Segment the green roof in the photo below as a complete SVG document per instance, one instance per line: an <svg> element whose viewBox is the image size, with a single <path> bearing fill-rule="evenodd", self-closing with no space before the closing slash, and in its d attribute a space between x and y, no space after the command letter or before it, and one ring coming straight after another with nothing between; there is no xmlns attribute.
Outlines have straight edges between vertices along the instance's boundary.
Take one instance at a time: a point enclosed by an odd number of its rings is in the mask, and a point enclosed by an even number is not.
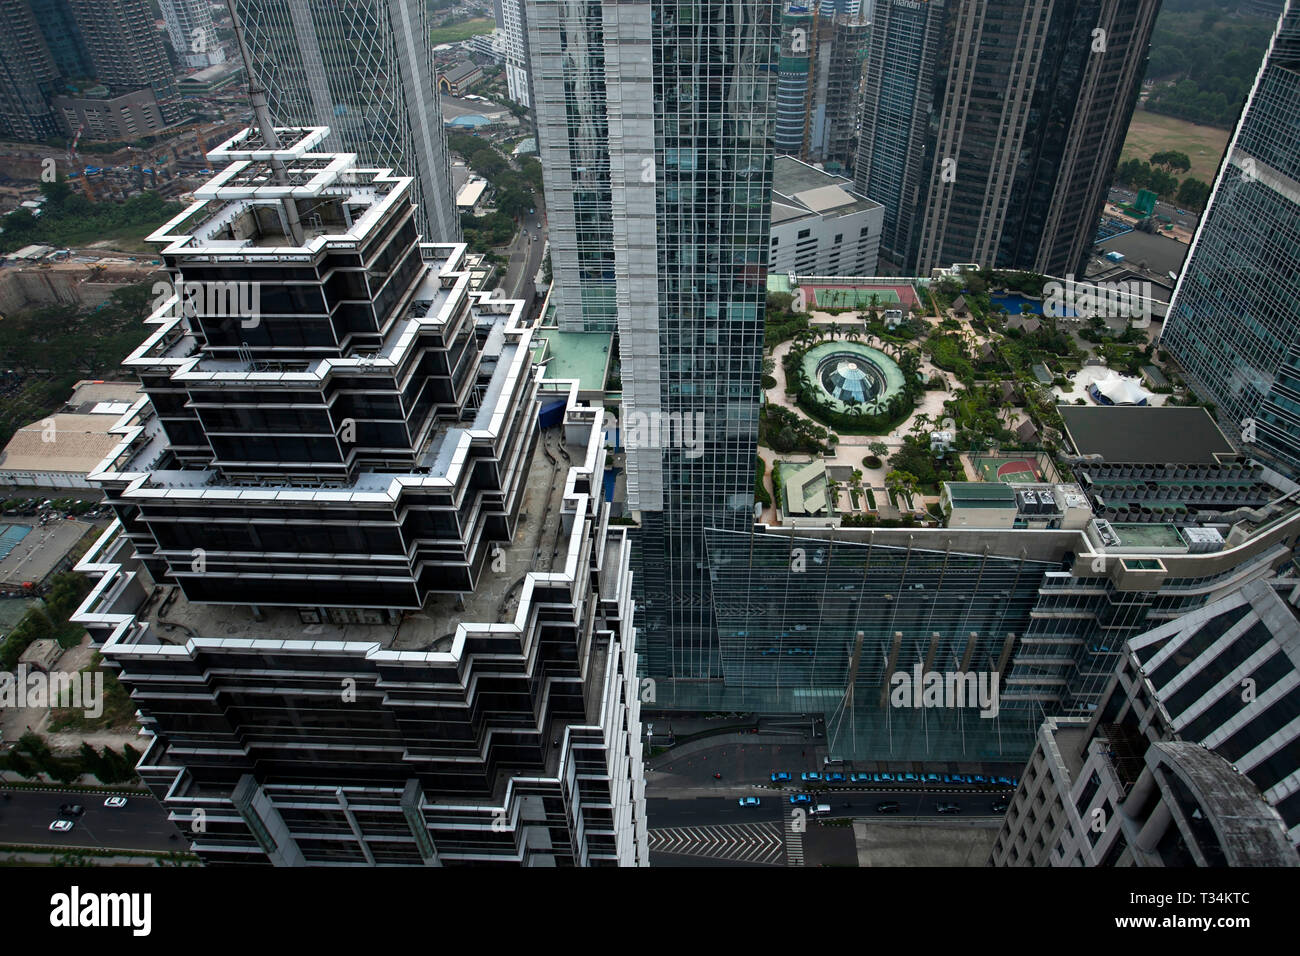
<svg viewBox="0 0 1300 956"><path fill-rule="evenodd" d="M561 331L553 328L538 328L534 337L533 360L544 364L544 377L548 379L577 379L583 391L602 391L607 377L610 358L612 334L606 333Z"/></svg>

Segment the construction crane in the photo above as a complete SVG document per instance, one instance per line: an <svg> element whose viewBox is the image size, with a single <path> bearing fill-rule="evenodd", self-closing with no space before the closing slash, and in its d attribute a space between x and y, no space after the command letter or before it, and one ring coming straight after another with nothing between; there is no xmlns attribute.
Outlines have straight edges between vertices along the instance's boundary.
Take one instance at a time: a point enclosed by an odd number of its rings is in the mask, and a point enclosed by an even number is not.
<svg viewBox="0 0 1300 956"><path fill-rule="evenodd" d="M84 123L78 128L68 148L67 156L69 165L77 171L81 180L85 197L91 202L96 202L97 198L84 165L76 151L77 144L84 130Z"/></svg>

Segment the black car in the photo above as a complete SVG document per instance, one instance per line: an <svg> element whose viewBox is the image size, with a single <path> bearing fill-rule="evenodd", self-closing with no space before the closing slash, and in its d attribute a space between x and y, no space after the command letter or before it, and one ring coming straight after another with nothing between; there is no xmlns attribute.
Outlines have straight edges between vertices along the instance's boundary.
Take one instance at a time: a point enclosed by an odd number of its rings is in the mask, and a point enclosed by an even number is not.
<svg viewBox="0 0 1300 956"><path fill-rule="evenodd" d="M955 803L940 803L936 805L936 811L941 814L960 813L961 811L960 805Z"/></svg>
<svg viewBox="0 0 1300 956"><path fill-rule="evenodd" d="M996 813L1002 813L1008 810L1009 806L1009 801L1004 798L994 801L991 807L992 811Z"/></svg>
<svg viewBox="0 0 1300 956"><path fill-rule="evenodd" d="M875 811L878 813L896 813L900 811L901 807L898 802L890 801L876 803Z"/></svg>
<svg viewBox="0 0 1300 956"><path fill-rule="evenodd" d="M79 817L84 813L84 809L81 805L69 804L65 803L60 805L59 810L60 815L64 816Z"/></svg>

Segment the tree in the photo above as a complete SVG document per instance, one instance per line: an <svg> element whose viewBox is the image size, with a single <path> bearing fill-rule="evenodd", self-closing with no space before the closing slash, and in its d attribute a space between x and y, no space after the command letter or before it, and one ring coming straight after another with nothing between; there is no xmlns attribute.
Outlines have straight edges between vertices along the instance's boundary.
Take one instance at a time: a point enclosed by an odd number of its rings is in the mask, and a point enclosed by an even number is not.
<svg viewBox="0 0 1300 956"><path fill-rule="evenodd" d="M884 457L888 452L888 447L883 441L876 440L869 443L868 446L870 452L878 457Z"/></svg>
<svg viewBox="0 0 1300 956"><path fill-rule="evenodd" d="M1208 201L1211 189L1209 185L1193 177L1190 177L1182 181L1176 194L1175 199L1179 206L1197 210L1203 210Z"/></svg>

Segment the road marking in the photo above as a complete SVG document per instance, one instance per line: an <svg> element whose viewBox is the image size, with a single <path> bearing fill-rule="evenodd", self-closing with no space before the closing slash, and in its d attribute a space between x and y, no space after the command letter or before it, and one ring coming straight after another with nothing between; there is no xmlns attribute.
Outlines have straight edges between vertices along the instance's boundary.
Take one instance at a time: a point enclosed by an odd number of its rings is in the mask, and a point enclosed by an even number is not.
<svg viewBox="0 0 1300 956"><path fill-rule="evenodd" d="M661 828L648 830L649 849L653 852L668 853L739 862L779 865L784 862L783 844L778 826L775 822Z"/></svg>

